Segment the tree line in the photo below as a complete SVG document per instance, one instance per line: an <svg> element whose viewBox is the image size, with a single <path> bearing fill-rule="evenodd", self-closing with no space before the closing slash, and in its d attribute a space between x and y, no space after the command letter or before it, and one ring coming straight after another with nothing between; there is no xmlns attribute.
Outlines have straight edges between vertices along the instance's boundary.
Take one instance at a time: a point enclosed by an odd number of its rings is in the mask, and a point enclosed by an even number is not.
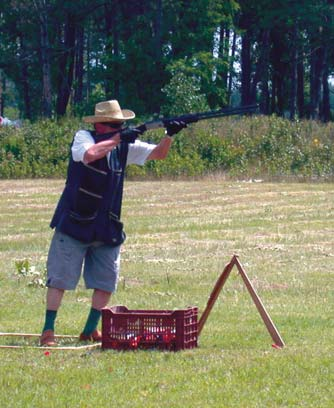
<svg viewBox="0 0 334 408"><path fill-rule="evenodd" d="M229 105L259 103L262 113L282 116L317 119L328 122L331 118L331 79L334 69L334 0L130 0L9 0L0 12L0 115L9 104L16 105L22 118L29 119L61 117L69 113L76 115L91 114L96 102L105 99L118 99L122 106L135 110L138 115L158 113L175 102L175 97L183 90L185 97L201 96L210 109ZM186 89L182 87L186 80L189 85Z"/></svg>

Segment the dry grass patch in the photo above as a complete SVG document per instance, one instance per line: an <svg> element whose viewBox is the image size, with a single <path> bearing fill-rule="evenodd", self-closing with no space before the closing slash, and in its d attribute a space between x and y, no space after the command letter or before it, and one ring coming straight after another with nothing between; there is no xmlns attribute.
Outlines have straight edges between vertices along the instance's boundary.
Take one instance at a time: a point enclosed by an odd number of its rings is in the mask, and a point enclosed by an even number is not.
<svg viewBox="0 0 334 408"><path fill-rule="evenodd" d="M117 293L112 298L111 304L122 304L134 309L177 309L196 304L202 312L216 280L233 254L237 252L247 272L287 344L284 350L271 349L271 340L238 274L233 270L202 332L198 349L181 353L138 352L132 353L96 352L84 353L52 353L47 358L41 351L1 352L1 366L6 375L0 377L0 389L8 402L7 406L40 408L46 405L66 407L86 406L155 407L279 407L314 407L331 408L334 397L333 357L334 271L333 232L334 184L289 184L232 182L217 178L192 181L127 182L124 195L123 217L128 238L123 247L121 277ZM2 292L0 299L0 331L40 332L43 322L45 289L28 287L28 280L16 276L15 261L26 259L38 269L44 267L51 234L48 224L64 184L62 180L15 180L0 182L0 281ZM58 333L71 334L80 333L89 309L90 296L81 283L75 292L66 294L57 325Z"/></svg>

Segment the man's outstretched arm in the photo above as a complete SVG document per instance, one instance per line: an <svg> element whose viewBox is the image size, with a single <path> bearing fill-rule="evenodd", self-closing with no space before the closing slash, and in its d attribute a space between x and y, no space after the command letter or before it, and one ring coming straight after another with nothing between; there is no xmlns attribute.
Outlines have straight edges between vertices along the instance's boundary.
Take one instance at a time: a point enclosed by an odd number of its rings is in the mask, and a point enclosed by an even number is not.
<svg viewBox="0 0 334 408"><path fill-rule="evenodd" d="M162 160L166 158L170 149L172 142L172 137L168 136L165 136L149 155L147 159L148 160Z"/></svg>

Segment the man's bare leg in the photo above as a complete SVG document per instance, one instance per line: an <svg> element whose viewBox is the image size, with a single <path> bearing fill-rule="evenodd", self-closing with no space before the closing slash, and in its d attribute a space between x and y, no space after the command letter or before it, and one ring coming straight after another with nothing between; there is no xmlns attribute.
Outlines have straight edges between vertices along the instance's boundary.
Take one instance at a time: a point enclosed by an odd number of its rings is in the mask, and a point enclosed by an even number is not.
<svg viewBox="0 0 334 408"><path fill-rule="evenodd" d="M106 291L103 291L95 288L92 297L92 308L99 310L100 310L107 305L110 299L111 295L111 293Z"/></svg>
<svg viewBox="0 0 334 408"><path fill-rule="evenodd" d="M46 296L47 304L47 310L51 310L56 311L59 309L64 294L64 290L63 289L53 288L54 287L49 287L47 291L47 298Z"/></svg>

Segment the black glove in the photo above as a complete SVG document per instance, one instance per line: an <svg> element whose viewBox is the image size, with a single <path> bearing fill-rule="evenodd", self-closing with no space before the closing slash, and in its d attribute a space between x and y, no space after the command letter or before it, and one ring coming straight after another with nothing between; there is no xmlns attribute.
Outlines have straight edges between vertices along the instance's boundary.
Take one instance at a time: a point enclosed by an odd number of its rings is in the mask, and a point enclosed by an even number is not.
<svg viewBox="0 0 334 408"><path fill-rule="evenodd" d="M167 135L172 136L176 134L182 130L182 129L187 127L187 125L184 121L178 120L171 120L173 121L168 121L165 125Z"/></svg>
<svg viewBox="0 0 334 408"><path fill-rule="evenodd" d="M140 126L136 128L129 128L125 129L120 132L120 138L122 142L129 143L134 143L137 138L142 134L143 134L145 130L144 130L142 126Z"/></svg>

